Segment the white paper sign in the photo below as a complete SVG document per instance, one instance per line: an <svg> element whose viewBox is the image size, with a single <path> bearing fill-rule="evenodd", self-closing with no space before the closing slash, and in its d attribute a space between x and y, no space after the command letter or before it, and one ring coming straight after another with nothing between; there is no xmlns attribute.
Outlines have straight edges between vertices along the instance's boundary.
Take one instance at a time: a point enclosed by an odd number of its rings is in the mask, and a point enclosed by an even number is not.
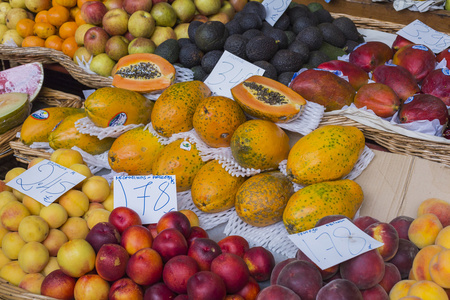
<svg viewBox="0 0 450 300"><path fill-rule="evenodd" d="M8 186L36 200L47 207L63 194L71 189L80 182L86 178L85 176L49 160L43 160L7 183Z"/></svg>
<svg viewBox="0 0 450 300"><path fill-rule="evenodd" d="M175 175L145 175L141 176L114 176L114 208L124 206L132 209L137 212L140 216L143 224L156 223L166 213L173 210L177 210L177 199Z"/></svg>
<svg viewBox="0 0 450 300"><path fill-rule="evenodd" d="M341 219L300 233L289 235L289 237L298 248L323 270L355 257L361 254L377 248L384 244L374 239L365 233L347 219Z"/></svg>
<svg viewBox="0 0 450 300"><path fill-rule="evenodd" d="M425 45L429 48L435 53L439 53L449 47L450 47L450 36L435 30L418 20L415 20L397 32L397 34L412 42L416 44L421 44Z"/></svg>
<svg viewBox="0 0 450 300"><path fill-rule="evenodd" d="M291 0L264 0L262 3L263 5L266 9L266 16L265 20L272 26L276 23L279 18L285 11L287 9L291 2Z"/></svg>
<svg viewBox="0 0 450 300"><path fill-rule="evenodd" d="M244 60L233 54L225 50L224 52L214 68L204 82L209 87L213 94L226 97L232 98L230 89L253 75L264 75L265 70Z"/></svg>

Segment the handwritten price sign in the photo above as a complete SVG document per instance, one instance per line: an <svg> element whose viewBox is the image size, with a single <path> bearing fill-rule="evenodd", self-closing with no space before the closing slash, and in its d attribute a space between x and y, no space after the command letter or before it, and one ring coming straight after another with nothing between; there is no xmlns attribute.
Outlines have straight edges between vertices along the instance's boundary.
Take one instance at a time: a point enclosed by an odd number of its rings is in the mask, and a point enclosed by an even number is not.
<svg viewBox="0 0 450 300"><path fill-rule="evenodd" d="M272 26L276 23L279 18L285 11L287 9L291 2L291 0L264 0L262 3L263 5L266 9L266 16L265 20Z"/></svg>
<svg viewBox="0 0 450 300"><path fill-rule="evenodd" d="M227 51L225 51L210 74L204 82L214 94L227 97L232 98L230 89L253 75L264 75L265 70L254 65L238 57Z"/></svg>
<svg viewBox="0 0 450 300"><path fill-rule="evenodd" d="M297 234L289 235L289 237L300 250L322 269L322 270L338 264L361 254L377 248L384 244L374 239L355 226L352 222L347 219L342 219Z"/></svg>
<svg viewBox="0 0 450 300"><path fill-rule="evenodd" d="M177 210L177 206L176 183L174 175L147 175L145 176L115 176L114 181L114 207L124 206L132 209L137 212L140 216L143 224L155 223L160 219L163 214L173 210Z"/></svg>
<svg viewBox="0 0 450 300"><path fill-rule="evenodd" d="M6 184L8 186L36 200L46 206L52 203L63 194L74 187L77 184L86 178L85 176L58 164L48 160L44 160L24 172Z"/></svg>
<svg viewBox="0 0 450 300"><path fill-rule="evenodd" d="M429 48L435 53L439 53L449 47L450 47L450 36L443 33L437 31L431 28L419 20L415 20L396 33L416 44L421 44L425 45Z"/></svg>

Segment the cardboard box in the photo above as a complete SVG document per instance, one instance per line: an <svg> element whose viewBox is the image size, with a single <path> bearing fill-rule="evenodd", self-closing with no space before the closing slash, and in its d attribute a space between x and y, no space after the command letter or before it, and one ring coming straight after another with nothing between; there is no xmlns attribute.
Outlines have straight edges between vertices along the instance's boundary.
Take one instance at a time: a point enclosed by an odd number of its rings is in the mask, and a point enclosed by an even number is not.
<svg viewBox="0 0 450 300"><path fill-rule="evenodd" d="M381 151L374 150L375 156L373 160L369 165L355 181L360 184L363 190L365 198L359 213L360 216L369 215L381 221L390 221L395 217L401 215L406 215L414 218L417 217L417 209L421 202L429 198L438 198L450 202L450 168L442 164L411 156L390 153Z"/></svg>

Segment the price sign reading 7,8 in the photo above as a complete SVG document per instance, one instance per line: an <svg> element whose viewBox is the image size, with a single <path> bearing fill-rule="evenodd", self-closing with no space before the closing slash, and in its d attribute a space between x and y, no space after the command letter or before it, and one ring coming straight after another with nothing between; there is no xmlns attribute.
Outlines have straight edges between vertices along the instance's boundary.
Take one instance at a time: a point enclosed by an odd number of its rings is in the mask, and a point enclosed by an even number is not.
<svg viewBox="0 0 450 300"><path fill-rule="evenodd" d="M298 248L323 270L359 255L363 253L378 248L384 244L372 238L347 219L341 219L300 233L289 235L289 237Z"/></svg>
<svg viewBox="0 0 450 300"><path fill-rule="evenodd" d="M49 205L84 179L86 178L85 176L49 160L43 160L7 183L8 186L36 200L45 206Z"/></svg>
<svg viewBox="0 0 450 300"><path fill-rule="evenodd" d="M225 51L210 74L204 82L209 87L213 94L226 97L232 98L230 89L253 75L263 75L265 70L254 65L238 57L227 51Z"/></svg>
<svg viewBox="0 0 450 300"><path fill-rule="evenodd" d="M137 212L140 216L143 224L155 223L166 213L173 210L177 210L177 205L176 184L174 175L147 175L143 176L115 176L114 181L114 207L124 206L132 209Z"/></svg>

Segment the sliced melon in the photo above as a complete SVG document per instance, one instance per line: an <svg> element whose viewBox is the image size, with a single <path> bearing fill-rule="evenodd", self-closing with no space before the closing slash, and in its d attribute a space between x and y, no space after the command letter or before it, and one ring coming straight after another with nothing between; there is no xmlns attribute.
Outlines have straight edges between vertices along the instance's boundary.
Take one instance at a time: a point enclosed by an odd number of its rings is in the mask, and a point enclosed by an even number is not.
<svg viewBox="0 0 450 300"><path fill-rule="evenodd" d="M44 71L42 63L38 62L34 62L26 64L7 69L0 72L0 94L11 93L15 92L20 93L24 93L28 94L28 98L31 103L35 99L40 91L42 87L44 79Z"/></svg>
<svg viewBox="0 0 450 300"><path fill-rule="evenodd" d="M15 127L19 125L26 119L30 112L30 104L28 100L28 95L25 93L16 93L12 93L0 94L0 135Z"/></svg>

